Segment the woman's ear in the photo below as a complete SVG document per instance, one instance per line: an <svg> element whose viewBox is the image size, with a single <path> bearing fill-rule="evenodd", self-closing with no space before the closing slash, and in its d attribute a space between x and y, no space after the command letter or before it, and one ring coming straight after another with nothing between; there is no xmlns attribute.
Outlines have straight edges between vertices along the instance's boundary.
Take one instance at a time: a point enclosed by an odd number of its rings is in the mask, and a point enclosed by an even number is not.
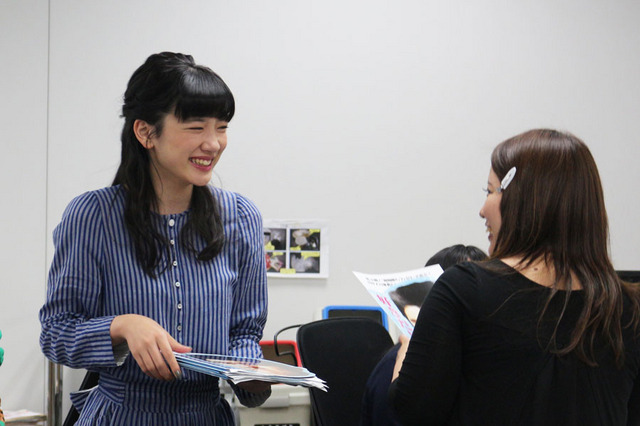
<svg viewBox="0 0 640 426"><path fill-rule="evenodd" d="M139 142L147 149L153 148L152 136L154 132L154 127L143 120L136 119L133 124L133 130L136 137Z"/></svg>

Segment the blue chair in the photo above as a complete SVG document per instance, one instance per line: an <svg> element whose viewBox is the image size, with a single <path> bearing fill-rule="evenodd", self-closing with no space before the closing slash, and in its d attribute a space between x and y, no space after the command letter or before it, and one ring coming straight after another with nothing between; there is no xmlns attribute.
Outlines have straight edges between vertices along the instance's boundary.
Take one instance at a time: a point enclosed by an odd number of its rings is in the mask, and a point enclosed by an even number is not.
<svg viewBox="0 0 640 426"><path fill-rule="evenodd" d="M387 331L389 330L387 316L382 308L375 306L336 305L331 305L324 308L322 312L322 319L349 317L362 317L371 319L384 326Z"/></svg>

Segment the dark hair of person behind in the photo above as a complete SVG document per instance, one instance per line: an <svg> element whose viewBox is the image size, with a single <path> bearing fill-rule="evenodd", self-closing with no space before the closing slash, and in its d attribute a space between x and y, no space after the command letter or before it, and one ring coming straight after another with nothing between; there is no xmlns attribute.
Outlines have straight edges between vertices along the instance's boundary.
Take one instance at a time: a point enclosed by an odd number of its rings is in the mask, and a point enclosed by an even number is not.
<svg viewBox="0 0 640 426"><path fill-rule="evenodd" d="M619 279L611 263L608 251L608 223L601 182L595 162L587 146L572 134L546 129L530 130L505 141L494 149L491 160L492 168L500 181L514 165L518 171L508 187L503 193L500 206L502 222L491 258L522 257L522 266L528 266L538 259L543 259L555 268L555 278L550 295L541 315L541 321L552 298L561 290L565 290L565 307L571 293L571 273L573 272L583 288L585 303L569 343L563 347L557 347L555 332L549 344L553 353L564 355L573 352L588 365L597 365L594 352L595 341L600 334L612 349L618 365L624 361L624 347L621 327L633 326L637 330L640 308L638 292ZM634 312L631 324L621 324L624 291L630 296ZM563 318L561 313L557 323Z"/></svg>
<svg viewBox="0 0 640 426"><path fill-rule="evenodd" d="M124 97L122 116L125 120L121 136L121 162L112 185L121 185L125 192L124 220L135 247L137 259L148 275L153 277L162 257L162 249L168 250L167 240L155 229L152 211L157 210L157 200L152 181L150 157L147 150L136 138L133 128L135 120L141 119L154 127L156 136L161 135L164 116L173 112L180 121L195 117L212 117L229 122L234 115L235 105L232 93L222 79L209 68L196 64L191 56L178 53L165 52L151 55L133 74L129 81ZM192 195L189 219L181 233L185 246L195 251L194 238L199 235L206 243L206 247L198 253L198 259L204 261L212 259L220 252L224 244L224 232L219 210L209 188L195 186Z"/></svg>
<svg viewBox="0 0 640 426"><path fill-rule="evenodd" d="M409 305L413 305L421 307L433 285L433 282L429 281L417 282L399 287L390 292L389 295L400 311L406 316L404 309Z"/></svg>
<svg viewBox="0 0 640 426"><path fill-rule="evenodd" d="M474 246L466 246L461 244L457 244L440 250L435 254L426 262L425 266L429 266L439 264L444 270L456 264L467 261L482 261L488 258L485 252ZM414 283L400 287L390 292L390 296L400 311L404 313L404 308L408 305L412 305L421 306L433 285L432 281Z"/></svg>
<svg viewBox="0 0 640 426"><path fill-rule="evenodd" d="M426 262L425 266L428 266L438 264L445 270L456 264L467 261L482 261L488 258L487 254L482 250L472 245L466 246L462 244L457 244L452 246L442 249L435 254Z"/></svg>

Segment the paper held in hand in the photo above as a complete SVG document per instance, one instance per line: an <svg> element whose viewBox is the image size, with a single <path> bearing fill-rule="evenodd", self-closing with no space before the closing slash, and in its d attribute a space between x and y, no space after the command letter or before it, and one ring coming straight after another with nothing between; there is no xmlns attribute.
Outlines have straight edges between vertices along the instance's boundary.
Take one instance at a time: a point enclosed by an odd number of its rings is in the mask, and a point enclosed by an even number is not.
<svg viewBox="0 0 640 426"><path fill-rule="evenodd" d="M324 381L319 378L313 373L302 367L298 367L270 360L197 353L189 353L183 354L173 352L180 367L228 380L236 384L247 381L256 380L273 383L282 383L295 386L315 387L327 392L327 387Z"/></svg>
<svg viewBox="0 0 640 426"><path fill-rule="evenodd" d="M380 274L366 274L358 272L353 272L377 302L405 335L411 336L419 309L432 286L443 271L439 264L422 268L398 273Z"/></svg>

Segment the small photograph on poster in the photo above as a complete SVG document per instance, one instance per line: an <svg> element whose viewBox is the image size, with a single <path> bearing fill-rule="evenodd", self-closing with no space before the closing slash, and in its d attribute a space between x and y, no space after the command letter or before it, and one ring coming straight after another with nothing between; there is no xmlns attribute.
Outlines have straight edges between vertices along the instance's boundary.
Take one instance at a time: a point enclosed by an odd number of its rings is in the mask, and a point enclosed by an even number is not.
<svg viewBox="0 0 640 426"><path fill-rule="evenodd" d="M283 220L265 219L263 226L264 230L264 243L267 272L267 276L305 278L328 278L328 227L326 221L312 220Z"/></svg>
<svg viewBox="0 0 640 426"><path fill-rule="evenodd" d="M292 268L298 273L320 273L320 252L292 252L290 255L290 264Z"/></svg>
<svg viewBox="0 0 640 426"><path fill-rule="evenodd" d="M286 254L283 252L266 252L267 272L274 272L278 273L283 268L286 266Z"/></svg>
<svg viewBox="0 0 640 426"><path fill-rule="evenodd" d="M309 250L314 251L318 251L320 248L320 229L291 229L290 245L292 251L307 251Z"/></svg>
<svg viewBox="0 0 640 426"><path fill-rule="evenodd" d="M286 250L286 228L264 228L264 238L265 250L269 251L274 250Z"/></svg>

